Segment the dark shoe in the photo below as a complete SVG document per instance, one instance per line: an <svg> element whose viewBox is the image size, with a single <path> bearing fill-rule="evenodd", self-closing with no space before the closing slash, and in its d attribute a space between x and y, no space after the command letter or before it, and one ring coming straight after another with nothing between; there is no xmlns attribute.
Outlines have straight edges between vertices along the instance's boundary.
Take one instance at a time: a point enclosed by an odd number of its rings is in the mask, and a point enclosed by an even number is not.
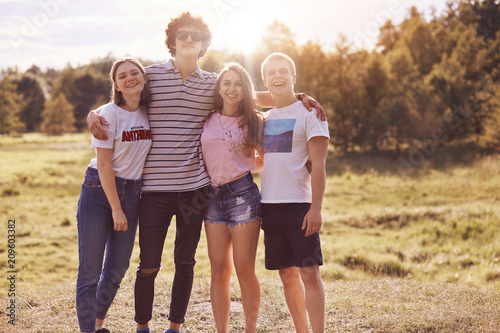
<svg viewBox="0 0 500 333"><path fill-rule="evenodd" d="M105 328L102 328L98 330L97 329L95 333L110 333L110 332L109 330Z"/></svg>

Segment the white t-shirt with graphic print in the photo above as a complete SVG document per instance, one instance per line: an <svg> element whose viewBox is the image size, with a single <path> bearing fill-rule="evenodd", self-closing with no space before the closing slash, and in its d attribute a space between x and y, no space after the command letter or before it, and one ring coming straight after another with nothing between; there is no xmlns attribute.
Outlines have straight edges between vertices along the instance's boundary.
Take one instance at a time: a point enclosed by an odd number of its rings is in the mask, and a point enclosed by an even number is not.
<svg viewBox="0 0 500 333"><path fill-rule="evenodd" d="M100 114L105 118L109 125L105 128L108 135L108 140L99 140L92 136L91 147L112 149L111 161L116 176L126 179L131 179L135 180L141 178L145 160L152 143L151 137L151 133L147 116L144 112L139 109L135 111L128 111L121 108L113 103L108 103L102 110ZM93 158L88 166L97 169L97 158Z"/></svg>
<svg viewBox="0 0 500 333"><path fill-rule="evenodd" d="M321 136L329 138L328 123L317 118L316 110L308 111L300 100L288 106L283 108L273 108L266 115L264 127L264 165L262 175L261 189L262 203L311 203L312 199L311 182L311 177L305 165L309 157L308 142L312 137Z"/></svg>

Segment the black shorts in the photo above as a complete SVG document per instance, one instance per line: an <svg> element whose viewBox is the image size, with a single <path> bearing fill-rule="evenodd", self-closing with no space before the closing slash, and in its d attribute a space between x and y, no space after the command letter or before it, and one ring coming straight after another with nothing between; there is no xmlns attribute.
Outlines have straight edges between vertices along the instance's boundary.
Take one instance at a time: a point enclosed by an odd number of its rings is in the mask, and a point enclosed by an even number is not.
<svg viewBox="0 0 500 333"><path fill-rule="evenodd" d="M305 267L323 264L319 233L316 233L307 237L305 235L306 230L301 230L304 217L309 210L311 204L307 203L292 203L266 204L261 204L263 221L262 228L264 232L265 256L265 267L269 270L274 270L292 267Z"/></svg>

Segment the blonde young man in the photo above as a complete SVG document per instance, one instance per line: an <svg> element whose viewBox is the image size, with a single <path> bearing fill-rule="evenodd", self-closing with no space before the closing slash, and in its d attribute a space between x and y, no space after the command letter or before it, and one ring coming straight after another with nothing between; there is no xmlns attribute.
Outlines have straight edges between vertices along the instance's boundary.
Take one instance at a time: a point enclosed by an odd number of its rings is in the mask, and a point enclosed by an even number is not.
<svg viewBox="0 0 500 333"><path fill-rule="evenodd" d="M325 322L325 297L319 269L322 264L322 258L319 234L322 222L321 213L322 202L325 186L325 165L329 135L327 122L317 118L314 112L309 112L295 96L294 91L296 75L294 62L286 55L281 53L273 53L263 63L261 68L263 80L274 100L276 106L266 115L264 134L264 167L262 177L262 209L266 268L270 270L278 270L284 289L285 298L296 329L298 333L308 332L307 313L314 333L324 332ZM311 175L307 170L306 163L309 158L312 163Z"/></svg>

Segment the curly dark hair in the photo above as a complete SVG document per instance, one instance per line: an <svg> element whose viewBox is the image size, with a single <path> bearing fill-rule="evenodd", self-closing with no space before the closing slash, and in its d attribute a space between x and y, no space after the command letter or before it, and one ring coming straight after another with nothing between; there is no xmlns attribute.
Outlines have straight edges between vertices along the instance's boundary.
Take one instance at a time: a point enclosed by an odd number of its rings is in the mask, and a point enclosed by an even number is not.
<svg viewBox="0 0 500 333"><path fill-rule="evenodd" d="M203 36L202 43L202 48L199 55L199 58L203 57L206 53L211 43L212 34L208 26L204 20L199 16L193 16L190 12L186 11L176 18L172 18L165 31L166 35L165 43L168 48L171 55L175 57L176 51L175 49L176 33L181 26L192 26L200 30Z"/></svg>

